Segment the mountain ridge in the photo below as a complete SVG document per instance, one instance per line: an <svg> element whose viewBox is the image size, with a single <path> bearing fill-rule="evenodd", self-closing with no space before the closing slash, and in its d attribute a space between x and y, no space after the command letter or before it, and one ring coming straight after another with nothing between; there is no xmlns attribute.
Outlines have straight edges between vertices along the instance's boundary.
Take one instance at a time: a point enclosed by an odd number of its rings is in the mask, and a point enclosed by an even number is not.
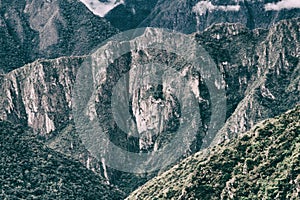
<svg viewBox="0 0 300 200"><path fill-rule="evenodd" d="M250 131L240 135L238 139L231 140L197 153L175 165L174 167L151 180L132 193L127 199L215 199L267 199L271 198L280 199L295 199L299 198L300 194L299 142L300 131L300 105L293 109L273 119L268 119L256 125Z"/></svg>
<svg viewBox="0 0 300 200"><path fill-rule="evenodd" d="M246 131L258 121L271 117L282 111L286 111L299 102L298 75L299 67L297 63L299 59L299 34L297 30L299 26L299 18L279 22L272 30L250 30L238 24L224 24L212 26L202 33L188 35L197 41L211 56L224 76L227 93L227 117L230 118L237 108L246 108L241 111L247 114L240 115L235 113L235 118L228 124L229 130L225 129L217 138L217 142L234 137L238 133ZM110 169L104 170L104 162L98 161L85 149L75 133L72 117L71 101L72 91L78 69L88 56L68 57L69 56L56 59L42 59L18 69L0 77L1 86L0 91L0 118L25 125L31 126L38 137L44 138L45 144L59 152L70 156L92 170L98 175L105 178L112 184L122 185L122 189L127 193L154 175L130 175ZM153 58L162 63L166 62L179 64L185 66L183 61L171 55L157 51L131 52L116 60L112 65L108 66L108 73L104 76L110 79L103 83L103 89L99 94L104 103L98 105L98 117L108 117L107 113L101 113L109 100L109 91L106 87L111 86L109 81L117 79L120 75L118 70L125 71L131 66L138 63L146 63ZM137 152L149 148L151 151L152 143L147 143L141 148L138 140L128 140L126 135L111 131L110 136L111 140L126 150ZM205 132L205 126L199 128L200 133L192 147L192 153L200 150L203 136ZM248 107L249 103L245 100L253 97L253 90L260 99L267 102L267 110L262 106L260 101L254 101L256 107ZM205 112L201 119L204 125L210 123L206 119L210 109L209 104L202 102L201 107ZM269 93L289 96L288 102L282 98L278 98L279 102L285 102L287 105L281 105L271 99ZM208 100L207 89L199 82L196 87L204 100ZM257 117L254 113L256 108L260 108L267 114ZM169 105L171 110L178 110L174 97ZM169 128L176 124L176 118L171 118ZM277 85L283 86L290 89L287 94L284 90ZM136 110L140 108L137 103L131 106ZM277 111L272 109L278 105L283 106ZM262 83L262 87L253 87ZM281 59L276 59L282 53ZM107 121L112 122L107 118L102 118ZM151 109L151 105L144 110ZM148 93L144 89L142 93ZM272 40L276 41L273 46ZM281 53L281 49L286 50Z"/></svg>
<svg viewBox="0 0 300 200"><path fill-rule="evenodd" d="M0 54L2 58L0 62L0 73L6 73L33 61L40 58L55 58L63 56L82 55L90 53L94 48L106 39L119 31L104 19L94 15L80 2L76 0L67 1L55 0L50 1L34 0L27 0L24 2L13 0L14 1L1 0L0 21L1 26L0 35Z"/></svg>

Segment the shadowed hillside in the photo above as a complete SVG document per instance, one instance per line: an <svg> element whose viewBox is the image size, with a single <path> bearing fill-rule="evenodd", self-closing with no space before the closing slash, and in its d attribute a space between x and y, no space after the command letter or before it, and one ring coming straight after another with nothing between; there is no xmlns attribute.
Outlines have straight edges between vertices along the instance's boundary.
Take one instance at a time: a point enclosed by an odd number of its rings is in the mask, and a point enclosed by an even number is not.
<svg viewBox="0 0 300 200"><path fill-rule="evenodd" d="M107 184L106 181L95 175L92 171L88 170L78 162L73 161L59 153L49 149L35 139L35 136L24 130L19 126L14 126L8 122L0 121L0 182L1 189L0 192L0 199L75 199L122 199L123 193L115 187Z"/></svg>

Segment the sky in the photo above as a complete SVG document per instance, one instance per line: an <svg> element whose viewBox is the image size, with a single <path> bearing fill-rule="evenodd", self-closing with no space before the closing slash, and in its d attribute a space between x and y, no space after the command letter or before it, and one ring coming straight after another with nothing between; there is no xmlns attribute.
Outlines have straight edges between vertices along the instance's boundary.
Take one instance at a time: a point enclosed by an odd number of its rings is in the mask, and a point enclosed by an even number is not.
<svg viewBox="0 0 300 200"><path fill-rule="evenodd" d="M104 3L97 0L80 0L81 2L85 4L88 9L92 11L95 15L97 15L101 17L103 17L111 10L117 6L121 4L124 4L124 0L107 0L109 1Z"/></svg>

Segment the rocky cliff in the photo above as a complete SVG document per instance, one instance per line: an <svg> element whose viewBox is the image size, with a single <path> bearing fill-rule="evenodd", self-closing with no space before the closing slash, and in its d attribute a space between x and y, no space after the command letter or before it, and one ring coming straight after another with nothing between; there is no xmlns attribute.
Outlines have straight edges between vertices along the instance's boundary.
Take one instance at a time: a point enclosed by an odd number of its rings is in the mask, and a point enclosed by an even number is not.
<svg viewBox="0 0 300 200"><path fill-rule="evenodd" d="M294 106L300 101L299 96L300 87L299 76L300 64L299 62L300 50L299 42L300 38L299 31L299 19L294 20L283 20L275 26L271 28L264 41L260 41L253 46L253 43L248 46L250 51L253 51L252 56L246 55L249 51L243 52L243 50L236 54L237 56L244 57L238 71L239 75L233 82L229 74L227 83L229 83L227 92L231 93L230 84L233 83L232 88L235 93L244 89L243 98L239 103L234 111L229 118L217 137L215 141L233 137L238 133L246 131L259 121L266 118L273 117L291 108L290 106ZM231 56L225 58L226 62L230 63ZM228 104L232 103L230 94ZM238 85L240 89L233 88ZM227 72L226 65L223 69ZM239 96L235 94L233 99ZM234 53L230 53L227 55L234 55ZM230 51L231 48L225 48ZM254 30L254 35L257 33Z"/></svg>
<svg viewBox="0 0 300 200"><path fill-rule="evenodd" d="M292 108L300 101L299 57L300 10L291 4L284 4L279 0L223 0L200 1L200 0L125 0L113 9L103 19L90 12L79 0L0 0L0 119L30 127L35 134L24 138L9 128L10 135L2 135L4 141L10 142L1 144L4 148L1 165L3 169L18 168L16 173L3 172L5 177L0 186L5 186L1 195L12 199L22 195L45 198L47 197L41 192L55 187L56 195L63 195L69 190L72 194L66 198L75 198L74 195L83 199L100 198L112 199L114 196L108 192L111 189L117 198L122 198L122 192L117 191L114 185L117 185L126 195L146 181L170 167L176 157L179 160L210 145L212 146L236 137L243 132L250 130L258 121L273 117ZM112 144L131 155L149 154L147 161L134 165L128 171L140 172L138 175L118 170L109 166L109 160L115 158L107 151L105 156L99 157L84 142L74 115L74 89L77 78L87 74L88 81L82 84L90 83L82 92L85 93L94 89L92 98L86 100L83 95L79 100L90 105L81 114L90 119L96 119L106 132L105 137L100 137L103 147L109 147ZM163 43L173 37L163 37L157 29L146 29L136 41L127 41L133 48L114 60L100 71L94 65L109 60L116 50L121 50L120 43L110 43L105 49L96 51L99 44L117 32L144 26L165 28L189 34L174 42L185 47L177 51L191 53L182 57L176 53L153 48L142 48L154 42ZM257 180L256 169L263 174L265 167L249 168L248 165L260 162L260 158L253 157L250 150L245 153L236 140L229 144L241 149L233 152L243 157L245 155L254 160L247 161L242 158L240 160L246 173L254 171L254 178L233 176L235 180L227 180L230 177L223 167L213 163L221 169L217 172L225 176L219 176L218 189L212 193L216 198L248 195L248 193L242 194L239 187L252 187L252 185L242 183L236 188L231 183L237 180ZM260 182L262 184L251 194L253 198L264 193L274 199L273 195L284 198L292 198L297 194L299 178L293 176L288 184L286 177L279 177L276 173L286 174L280 171L287 163L279 161L277 172L267 171L266 177L276 178L277 182ZM194 57L193 45L203 48L215 63L224 80L210 83L207 80L210 75L197 71L193 65L184 59ZM211 184L199 189L197 185L202 185L194 179L188 183L188 190L180 192L170 189L162 190L162 198L184 196L194 198L204 192L211 195ZM172 149L182 153L181 157L167 155L160 172L141 173L148 168L157 166L157 157L153 156L168 145L177 135L184 136ZM33 184L37 183L37 188L31 185L31 182L22 178L23 175L17 166L21 163L28 162L35 166L31 177L37 174L38 179L33 178ZM212 88L224 88L226 104L214 112L215 94ZM45 176L47 180L55 177L64 177L65 182L46 182L46 186L41 183ZM119 162L131 163L132 156L117 156ZM225 114L223 122L217 123L213 114ZM13 150L22 144L26 150L25 154ZM51 169L61 165L68 174ZM265 145L271 145L255 136L251 141L258 141ZM215 163L224 163L223 155L215 160ZM281 150L277 152L267 149L280 159ZM293 145L288 134L282 138ZM162 66L172 66L173 71L166 71ZM93 63L89 63L93 56L101 56ZM285 147L281 140L275 148ZM29 146L32 144L38 151L30 151ZM85 189L97 196L80 192ZM285 158L291 163L295 161L287 155ZM263 130L269 130L269 125L263 125ZM209 132L211 123L216 130ZM240 165L234 163L235 169L240 170ZM132 32L127 36L130 38L136 33ZM54 160L44 156L48 153ZM70 176L74 176L79 179L74 181ZM42 163L36 163L35 160L42 160ZM15 182L28 184L15 185ZM266 187L265 184L272 185L272 188ZM208 157L200 156L203 161ZM190 181L184 174L183 179ZM77 177L78 174L89 177ZM259 150L264 148L258 144ZM190 177L198 177L199 173ZM74 173L65 168L71 168ZM199 116L195 111L200 110ZM85 68L85 64L92 64ZM11 154L15 160L9 158ZM18 145L11 144L16 141ZM49 161L49 166L44 164Z"/></svg>
<svg viewBox="0 0 300 200"><path fill-rule="evenodd" d="M54 0L48 1L36 0L16 1L18 0L10 1L2 0L0 3L0 53L1 57L0 66L0 73L7 72L34 61L39 58L55 58L63 56L78 55L87 54L104 40L118 32L116 28L112 27L106 20L94 15L80 2L76 0L68 1Z"/></svg>
<svg viewBox="0 0 300 200"><path fill-rule="evenodd" d="M204 48L215 62L223 76L226 93L227 104L224 108L227 121L215 139L214 144L219 143L249 129L259 121L274 116L295 106L299 101L299 18L279 22L269 30L257 29L252 31L240 24L221 24L213 26L202 33L187 36ZM166 85L177 79L173 76L159 81L153 84L150 80L145 79L140 83L144 86L134 91L135 82L147 74L159 74L159 70L155 71L138 69L130 74L127 80L127 90L120 94L120 99L126 100L130 103L129 111L135 123L132 130L139 134L139 138L128 135L115 124L111 107L112 89L119 79L130 70L133 66L140 65L147 67L147 63L154 61L162 65L173 64L185 78L191 89L189 93L176 85L178 91L182 90L191 96L197 103L198 108L202 111L198 123L194 128L195 133L192 138L185 138L192 141L186 150L185 156L200 150L207 134L207 127L210 122L211 110L209 90L201 78L201 74L193 73L191 66L178 56L159 50L148 49L141 51L131 51L117 59L105 68L102 75L103 79L95 79L98 86L93 109L89 110L88 116L98 116L102 126L106 127L111 141L125 150L133 152L148 152L155 151L160 148L172 138L172 133L177 131L182 111L175 94L176 90L167 91ZM48 146L79 161L85 166L112 183L120 184L128 192L152 176L137 176L124 173L106 167L105 160L95 159L82 143L74 126L72 110L72 98L74 82L81 66L90 57L65 57L49 60L39 60L20 68L0 77L1 87L0 99L1 119L7 120L29 126L41 137ZM161 107L164 111L160 112Z"/></svg>
<svg viewBox="0 0 300 200"><path fill-rule="evenodd" d="M77 70L84 59L80 57L71 57L69 58L61 58L54 60L40 60L13 71L4 76L1 86L2 90L1 95L1 119L9 120L15 123L21 123L33 128L34 131L47 137L47 133L53 132L71 119L70 111L71 107L71 88L75 79Z"/></svg>

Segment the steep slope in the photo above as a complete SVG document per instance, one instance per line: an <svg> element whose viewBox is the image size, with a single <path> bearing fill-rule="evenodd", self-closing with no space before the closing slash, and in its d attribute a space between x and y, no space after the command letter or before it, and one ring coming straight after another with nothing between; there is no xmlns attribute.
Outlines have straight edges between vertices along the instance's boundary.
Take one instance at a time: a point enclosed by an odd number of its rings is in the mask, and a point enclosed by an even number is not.
<svg viewBox="0 0 300 200"><path fill-rule="evenodd" d="M145 20L155 7L157 2L157 0L148 0L144 1L138 0L125 0L123 5L120 5L114 9L109 12L105 17L112 25L122 31L136 28Z"/></svg>
<svg viewBox="0 0 300 200"><path fill-rule="evenodd" d="M299 9L285 9L278 11L265 11L264 4L274 1L226 1L214 0L210 3L206 1L186 0L182 1L152 0L146 2L138 0L126 0L124 5L119 5L105 16L106 20L92 14L77 0L54 0L46 1L38 0L14 1L0 0L0 119L31 127L36 135L49 147L79 162L109 183L117 185L127 193L156 174L137 175L121 172L106 166L106 160L96 159L83 144L74 125L71 99L76 76L81 65L90 56L73 56L87 54L104 40L119 31L109 23L123 31L140 26L150 26L168 28L186 33L199 32L188 36L196 41L208 51L222 73L225 81L227 105L227 122L214 140L214 145L250 129L257 122L279 114L293 107L300 102L299 26ZM138 51L133 50L115 61L105 69L104 79L99 86L98 97L100 101L96 103L95 110L102 125L109 130L109 138L113 143L127 151L137 153L154 151L170 140L178 128L181 113L178 99L167 93L164 84L148 85L147 81L143 82L146 86L137 90L132 89L120 94L122 100L130 98L130 112L139 130L139 139L129 136L116 126L110 108L112 89L117 80L121 77L120 72L125 72L137 65L146 64L154 60L162 65L172 63L186 69L189 65L173 54L154 50ZM193 97L198 100L201 116L195 137L185 136L187 140L194 140L186 152L186 156L201 149L210 119L211 106L209 100L209 91L198 74L187 73L189 83L193 88ZM156 73L145 68L131 75L128 82L134 86L134 81L144 74L143 72ZM62 56L69 56L56 59L43 59L34 61L39 58L55 58ZM220 22L240 22L233 24L228 23L213 25ZM157 112L164 106L166 112ZM162 80L169 83L173 78ZM270 28L270 31L256 28ZM144 133L145 127L151 131ZM276 23L282 19L290 19ZM147 125L142 121L147 119ZM177 87L178 91L183 88Z"/></svg>
<svg viewBox="0 0 300 200"><path fill-rule="evenodd" d="M272 26L277 22L284 19L289 19L300 16L299 9L265 10L265 5L272 2L275 3L279 0L261 0L257 1L249 0L213 0L209 1L199 0L188 0L178 1L166 0L159 0L149 16L143 22L140 26L146 26L166 28L186 33L192 33L198 31L202 31L213 24L226 22L231 23L240 23L246 26L250 29L261 28L268 28Z"/></svg>
<svg viewBox="0 0 300 200"><path fill-rule="evenodd" d="M236 25L226 24L213 26L202 33L196 35L196 39L210 54L224 75L225 81L228 86L227 91L227 101L229 102L227 106L227 118L232 114L242 99L249 96L259 85L263 90L267 90L273 95L272 87L279 96L275 96L276 100L271 99L268 108L272 108L274 104L279 105L286 98L282 95L287 89L287 94L291 93L288 103L275 113L269 112L261 117L255 116L256 120L249 119L247 123L240 125L238 132L246 130L250 126L261 119L275 115L294 106L294 102L298 102L297 95L299 91L297 84L299 80L297 75L298 71L299 51L299 18L281 22L272 28L269 32L259 29L252 32L241 25ZM24 120L37 131L48 133L56 129L69 118L65 111L70 107L70 102L71 86L74 81L76 74L76 67L81 63L73 63L72 58L65 61L46 61L36 62L25 67L21 70L15 71L4 76L4 81L2 85L3 91L1 95L3 100L1 116L1 119ZM45 93L50 93L56 97L60 98L67 97L54 103L56 107L48 108L47 103L40 104L36 102L29 106L27 101L23 107L24 102L29 96L30 90L37 92L44 89L31 90L32 86L38 82L45 82L47 88L54 87L54 90L47 89ZM39 107L45 111L52 113L49 121L43 112L41 116L31 114L37 111L29 111ZM27 77L27 81L32 79L32 83L24 83L26 87L19 83L23 78L19 80L18 76ZM274 81L285 82L285 87L280 88L280 92L275 86ZM127 65L132 65L129 60L124 66L117 66L126 70ZM265 84L258 83L257 77L260 77ZM21 99L21 93L19 94L17 90L23 91L24 95ZM6 62L7 66L12 67L15 65ZM40 94L34 94L35 97L41 98ZM64 78L71 80L65 84ZM41 77L35 76L35 73L40 74ZM55 112L56 108L59 108L59 113ZM84 50L84 45L78 49ZM17 94L9 97L10 93ZM241 114L235 118L241 118ZM236 123L231 127L237 127ZM32 6L37 3L33 1ZM55 118L55 123L51 122ZM270 69L266 70L267 65ZM58 75L59 80L55 79ZM71 69L62 69L71 67ZM6 5L4 1L2 5ZM13 2L11 5L17 4ZM54 64L57 62L62 64ZM48 124L46 128L46 120ZM58 125L56 121L60 121ZM52 67L56 69L49 69Z"/></svg>
<svg viewBox="0 0 300 200"><path fill-rule="evenodd" d="M0 94L1 98L1 104L0 106L2 111L0 115L0 119L8 120L14 123L21 123L33 128L34 132L38 133L47 137L50 132L64 127L65 123L71 119L71 90L75 80L77 71L84 59L84 57L64 57L53 60L39 60L11 72L5 75L1 87L2 89Z"/></svg>
<svg viewBox="0 0 300 200"><path fill-rule="evenodd" d="M58 59L48 60L38 60L34 62L0 77L0 107L1 111L0 118L16 124L20 124L31 127L35 134L39 138L50 148L70 157L74 160L81 162L86 168L91 170L98 175L102 177L111 184L117 184L127 192L127 194L147 180L147 177L137 176L130 174L124 174L113 169L106 167L103 161L95 159L83 144L77 132L73 121L72 108L72 102L71 100L73 87L76 77L77 72L86 57L63 57Z"/></svg>
<svg viewBox="0 0 300 200"><path fill-rule="evenodd" d="M223 75L226 91L227 105L223 107L227 112L227 121L225 126L219 133L214 142L218 143L226 139L234 137L239 133L249 130L257 122L274 116L294 107L299 101L299 18L281 21L269 30L258 29L250 30L240 24L219 24L211 27L202 33L190 35L186 37L199 43L210 55ZM106 179L109 183L120 185L126 188L126 193L154 175L131 175L107 168L104 160L96 160L82 143L74 125L72 94L76 76L85 73L78 73L78 69L88 69L80 68L89 56L77 57L72 56L49 60L38 60L34 62L0 77L0 119L22 124L31 127L38 136L42 138L48 146L79 161L85 166ZM143 76L144 72L156 74L155 70L149 69L136 71L127 78L132 87L123 93L120 89L120 100L126 98L131 99L130 113L136 120L134 125L142 130L139 138L129 137L116 124L111 109L112 88L120 78L134 66L138 65L142 66L153 61L165 65L175 65L184 73L188 72L186 78L187 82L194 90L190 93L194 99L199 100L198 105L201 112L198 129L193 137L186 136L185 139L193 141L187 150L186 155L196 152L201 149L210 119L209 92L198 73L189 73L189 65L181 58L171 53L148 49L143 51L138 51L133 50L115 60L102 72L104 79L99 79L97 94L98 99L95 103L95 110L89 110L92 117L96 113L102 125L109 130L109 139L118 146L129 152L150 152L163 146L178 129L180 106L176 98L166 91L166 87L158 84L154 85L142 82L146 86L137 90L132 89L136 80ZM148 37L157 33L148 32L145 36L145 41L152 42ZM161 80L167 83L171 83L175 76ZM158 112L162 103L165 107L165 112ZM149 128L148 135L143 133L144 127ZM177 91L182 91L183 87L176 87ZM143 123L143 118L148 120L147 124Z"/></svg>
<svg viewBox="0 0 300 200"><path fill-rule="evenodd" d="M198 153L182 161L171 169L150 181L131 194L127 199L298 199L300 196L300 108L298 105L296 108L273 119L268 119L258 124L250 131L239 136L239 138L223 144Z"/></svg>
<svg viewBox="0 0 300 200"><path fill-rule="evenodd" d="M104 179L102 179L84 167L78 162L76 162L65 156L47 148L41 142L37 141L34 135L26 130L21 126L15 126L7 122L0 121L0 145L1 149L0 156L0 183L1 187L0 196L1 199L114 199L118 200L122 198L124 194L114 186L108 185Z"/></svg>
<svg viewBox="0 0 300 200"><path fill-rule="evenodd" d="M221 23L241 23L250 29L261 28L269 28L279 21L285 19L295 18L300 16L299 12L300 8L299 4L296 1L282 0L200 0L129 0L123 0L121 5L118 2L116 7L110 6L117 2L113 1L109 1L104 7L110 7L109 12L104 17L120 30L127 30L139 27L155 27L166 28L186 33L192 33L198 31L202 31L214 24ZM98 8L100 12L106 10L105 8L101 8L101 2L106 2L101 0L82 0L83 3L92 2L87 7L93 11Z"/></svg>
<svg viewBox="0 0 300 200"><path fill-rule="evenodd" d="M22 66L39 58L54 58L62 56L79 55L87 54L101 42L111 36L118 32L116 28L112 27L106 20L92 14L82 3L77 0L66 1L58 0L47 1L39 0L28 0L20 2L16 0L10 1L6 0L2 0L0 11L0 54L1 58L0 63L0 73L7 72Z"/></svg>
<svg viewBox="0 0 300 200"><path fill-rule="evenodd" d="M244 42L249 44L247 48L239 52L231 41L230 46L223 51L227 57L217 57L227 64L220 65L221 69L229 72L225 76L225 80L228 85L228 109L236 108L233 112L229 109L230 116L225 125L215 139L216 143L227 138L231 138L242 132L249 130L253 125L262 120L268 118L273 117L293 107L300 102L300 84L299 80L300 66L299 60L300 52L300 33L299 35L300 22L299 18L290 20L283 20L271 28L264 41L260 41L254 38L254 40ZM242 41L249 40L252 36L241 33L243 37ZM236 56L242 56L241 63L234 61ZM237 69L227 70L232 67ZM244 98L239 101L240 96ZM254 35L258 34L255 30ZM253 41L259 41L254 44ZM222 48L227 47L225 44Z"/></svg>

